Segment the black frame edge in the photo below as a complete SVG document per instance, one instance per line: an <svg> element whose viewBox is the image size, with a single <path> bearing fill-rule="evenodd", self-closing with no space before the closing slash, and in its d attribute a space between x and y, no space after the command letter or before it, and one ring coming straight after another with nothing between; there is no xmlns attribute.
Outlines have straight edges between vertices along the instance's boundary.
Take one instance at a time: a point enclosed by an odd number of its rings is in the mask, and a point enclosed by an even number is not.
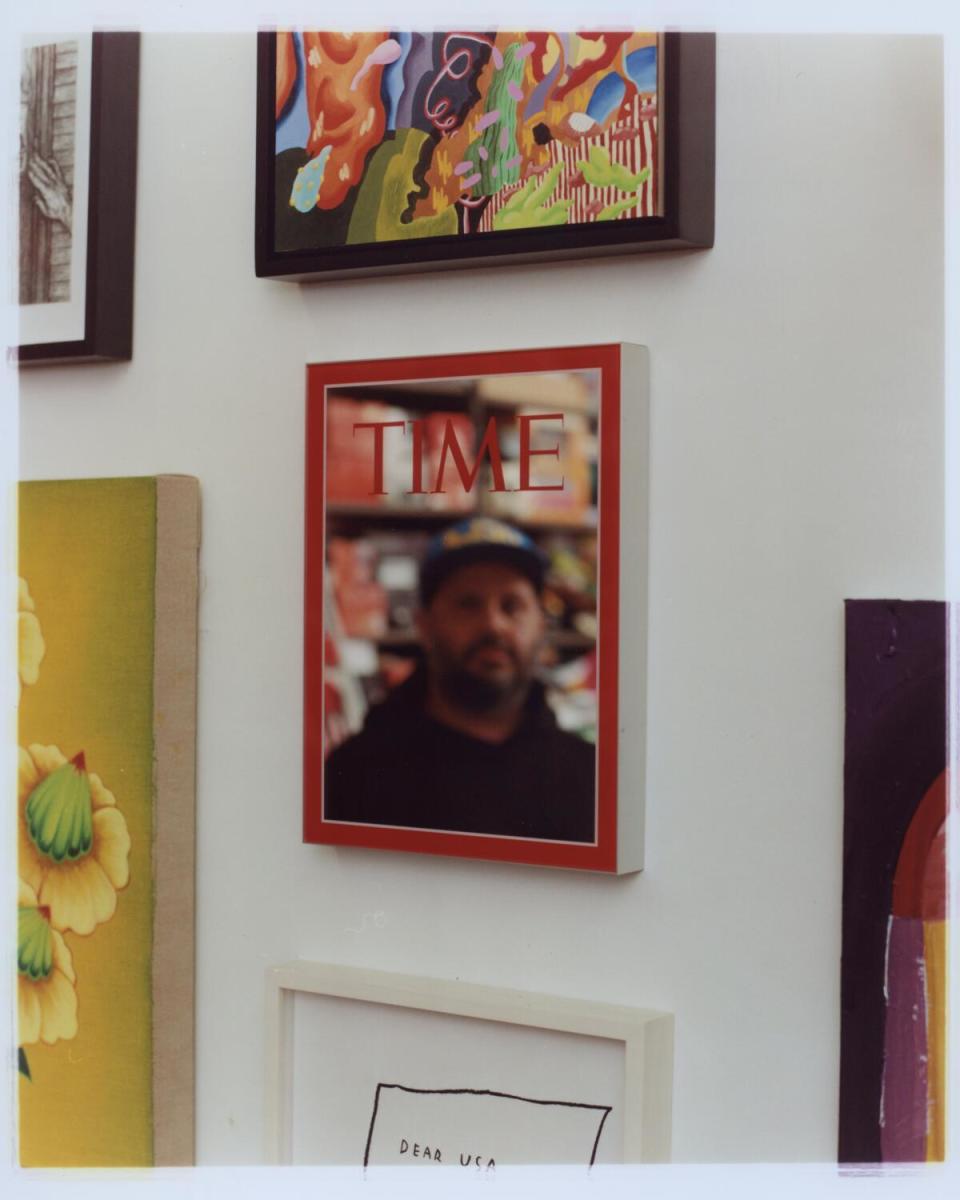
<svg viewBox="0 0 960 1200"><path fill-rule="evenodd" d="M665 148L662 217L646 218L624 238L624 223L514 232L445 239L425 239L415 243L365 244L312 251L280 252L273 250L274 205L272 153L276 56L274 31L258 33L257 68L255 275L283 282L311 282L468 268L606 257L616 255L710 248L714 239L715 143L715 34L662 33L665 73L662 129Z"/></svg>

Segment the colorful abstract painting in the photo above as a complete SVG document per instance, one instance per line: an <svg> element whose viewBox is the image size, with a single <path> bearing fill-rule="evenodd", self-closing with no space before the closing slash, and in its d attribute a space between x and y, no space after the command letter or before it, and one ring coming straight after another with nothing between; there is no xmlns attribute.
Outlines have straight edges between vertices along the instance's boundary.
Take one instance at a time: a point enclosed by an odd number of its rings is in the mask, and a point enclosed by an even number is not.
<svg viewBox="0 0 960 1200"><path fill-rule="evenodd" d="M163 477L30 483L20 488L19 676L18 875L17 955L20 1161L25 1166L132 1166L193 1161L193 798L196 628L197 492L195 479Z"/></svg>
<svg viewBox="0 0 960 1200"><path fill-rule="evenodd" d="M275 249L283 251L606 222L658 215L661 211L658 124L660 54L657 34L633 32L401 32L345 33L287 31L276 34L275 117Z"/></svg>
<svg viewBox="0 0 960 1200"><path fill-rule="evenodd" d="M947 759L946 605L940 602L861 600L846 602L846 689L839 1161L849 1163L943 1161L945 1120L947 904L946 841L948 780Z"/></svg>

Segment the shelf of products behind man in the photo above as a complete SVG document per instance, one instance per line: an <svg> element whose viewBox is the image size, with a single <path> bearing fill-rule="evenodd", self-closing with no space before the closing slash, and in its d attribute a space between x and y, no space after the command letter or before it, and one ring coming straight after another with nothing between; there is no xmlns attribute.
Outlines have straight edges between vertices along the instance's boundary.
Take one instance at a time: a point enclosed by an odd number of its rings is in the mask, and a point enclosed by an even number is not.
<svg viewBox="0 0 960 1200"><path fill-rule="evenodd" d="M534 452L527 465L534 488L520 491L522 450L519 420L524 417L543 417L542 407L476 399L467 410L418 407L405 395L403 405L357 396L333 395L327 401L325 499L327 520L336 519L341 533L354 532L369 523L430 528L472 513L494 516L533 532L557 529L592 531L596 530L597 462L596 417L583 411L563 411L563 420L542 420L530 426L530 448ZM501 478L495 477L488 454L484 456L470 489L465 488L450 449L451 440L462 450L467 471L472 471L490 420L494 420ZM413 421L419 423L420 461L414 466ZM375 476L375 445L378 436L381 450L379 488ZM563 488L552 487L562 478Z"/></svg>
<svg viewBox="0 0 960 1200"><path fill-rule="evenodd" d="M413 617L418 568L430 538L448 524L469 515L490 515L520 528L538 544L551 562L545 601L553 645L564 652L582 650L595 638L596 612L597 454L596 417L587 411L589 399L580 380L558 375L536 385L549 391L551 405L565 405L563 430L532 434L533 449L558 447L558 457L543 456L563 477L563 491L491 491L491 465L484 461L469 491L442 449L448 423L459 444L470 449L472 464L491 413L496 417L504 482L513 488L519 479L519 441L515 421L530 405L524 402L533 384L522 379L465 381L460 390L448 391L458 381L443 381L447 392L379 389L371 399L369 391L328 396L325 496L326 557L343 620L354 635L389 641L395 648L415 639ZM442 490L411 492L408 427L414 419L424 422L419 483L436 482L443 463ZM370 436L373 426L383 425L380 489L376 490Z"/></svg>
<svg viewBox="0 0 960 1200"><path fill-rule="evenodd" d="M419 568L430 534L422 530L373 529L361 537L331 537L327 543L328 579L333 618L328 627L338 631L334 652L338 664L362 690L361 707L347 705L347 725L354 733L363 711L409 675L421 655L416 625ZM595 722L596 657L596 538L554 533L539 538L550 564L543 593L547 629L541 665L548 688L548 696L562 726L591 737Z"/></svg>
<svg viewBox="0 0 960 1200"><path fill-rule="evenodd" d="M360 537L331 536L327 544L328 573L340 628L344 636L364 639L397 653L403 653L417 644L416 620L419 569L430 535L422 531L401 532L375 529ZM550 562L542 599L547 619L547 643L553 650L552 661L560 661L592 648L596 637L596 539L554 533L537 539Z"/></svg>
<svg viewBox="0 0 960 1200"><path fill-rule="evenodd" d="M581 387L560 376L549 381L550 407L565 412L562 425L532 432L532 449L559 448L558 456L541 456L554 472L562 462L563 491L493 492L490 464L482 464L472 488L466 491L448 453L439 490L426 490L438 482L444 438L456 437L471 468L488 422L494 416L505 485L516 490L520 472L518 418L527 412L542 412L545 406L524 391L525 381L465 381L461 390L415 390L384 387L328 396L325 493L326 560L337 633L332 676L348 678L362 690L361 710L378 701L412 671L420 653L415 620L419 567L431 537L449 524L475 513L496 517L522 529L542 548L550 563L543 599L548 626L543 663L550 700L563 726L592 737L595 706L597 467L596 419ZM383 425L382 489L374 491L372 435L357 438L357 426ZM412 492L411 439L407 433L413 420L421 421L420 493ZM355 692L344 718L351 730L359 719Z"/></svg>

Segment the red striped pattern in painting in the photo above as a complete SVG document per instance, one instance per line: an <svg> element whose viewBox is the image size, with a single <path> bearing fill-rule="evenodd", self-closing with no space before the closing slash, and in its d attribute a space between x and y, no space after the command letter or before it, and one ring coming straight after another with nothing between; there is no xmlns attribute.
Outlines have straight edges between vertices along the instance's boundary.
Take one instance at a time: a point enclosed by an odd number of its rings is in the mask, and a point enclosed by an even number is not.
<svg viewBox="0 0 960 1200"><path fill-rule="evenodd" d="M566 224L591 223L603 208L626 198L626 194L614 187L598 188L585 182L578 163L586 160L592 147L599 146L608 152L612 161L621 165L634 174L649 165L652 173L639 190L639 203L619 215L624 219L657 215L657 201L659 185L656 96L635 94L629 115L621 118L600 134L584 137L571 146L554 139L549 145L549 163L537 173L543 175L560 160L564 166L549 201L572 200ZM527 180L499 191L492 197L480 221L480 232L491 232L495 216Z"/></svg>

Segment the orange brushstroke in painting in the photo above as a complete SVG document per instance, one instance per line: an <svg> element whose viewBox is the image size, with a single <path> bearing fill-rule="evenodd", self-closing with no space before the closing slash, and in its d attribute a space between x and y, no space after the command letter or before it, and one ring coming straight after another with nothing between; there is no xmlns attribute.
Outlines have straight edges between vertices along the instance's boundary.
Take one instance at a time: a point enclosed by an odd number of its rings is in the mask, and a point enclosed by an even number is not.
<svg viewBox="0 0 960 1200"><path fill-rule="evenodd" d="M317 199L317 208L335 209L360 179L368 151L382 140L386 123L380 88L383 65L379 63L368 64L367 60L388 37L384 32L349 34L329 32L303 33L305 60L307 112L311 123L306 152L313 158L325 146L331 147Z"/></svg>

